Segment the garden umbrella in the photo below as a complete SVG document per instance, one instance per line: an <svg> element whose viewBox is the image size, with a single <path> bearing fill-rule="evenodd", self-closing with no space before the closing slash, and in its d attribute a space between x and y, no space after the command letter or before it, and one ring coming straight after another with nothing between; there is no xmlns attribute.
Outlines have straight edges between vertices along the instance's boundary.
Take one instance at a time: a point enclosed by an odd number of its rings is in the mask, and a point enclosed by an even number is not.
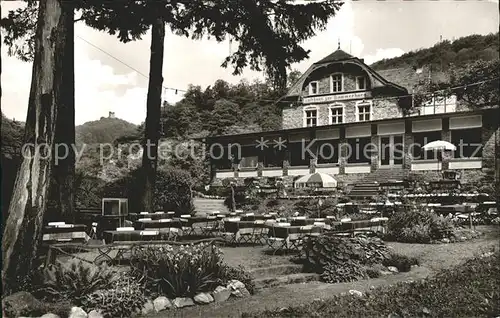
<svg viewBox="0 0 500 318"><path fill-rule="evenodd" d="M337 187L337 181L331 176L327 174L317 172L300 177L299 179L295 181L295 188L302 187L306 187L327 188L333 188Z"/></svg>
<svg viewBox="0 0 500 318"><path fill-rule="evenodd" d="M449 142L441 140L437 140L426 144L422 148L427 151L432 150L448 150L452 151L456 150L456 146Z"/></svg>
<svg viewBox="0 0 500 318"><path fill-rule="evenodd" d="M431 150L437 151L435 150L442 151L454 151L456 150L456 146L449 142L441 140L437 140L429 143L428 143L421 148L425 150L426 151L433 151ZM439 160L438 162L438 172L440 169Z"/></svg>

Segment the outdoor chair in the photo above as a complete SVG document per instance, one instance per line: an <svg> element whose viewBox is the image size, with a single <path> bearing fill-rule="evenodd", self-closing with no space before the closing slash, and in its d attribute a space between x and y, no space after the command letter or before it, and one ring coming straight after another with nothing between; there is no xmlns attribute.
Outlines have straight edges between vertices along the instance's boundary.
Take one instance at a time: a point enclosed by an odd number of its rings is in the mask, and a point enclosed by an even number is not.
<svg viewBox="0 0 500 318"><path fill-rule="evenodd" d="M287 229L274 225L269 230L267 241L267 245L273 250L273 255L275 255L277 251L282 250L286 250L287 245L288 233Z"/></svg>
<svg viewBox="0 0 500 318"><path fill-rule="evenodd" d="M301 247L303 240L302 240L305 235L304 233L289 233L287 239L286 238L287 243L286 250L294 250L298 251L302 248Z"/></svg>
<svg viewBox="0 0 500 318"><path fill-rule="evenodd" d="M207 216L207 220L205 224L201 227L202 235L207 236L211 236L219 230L219 224L216 216Z"/></svg>
<svg viewBox="0 0 500 318"><path fill-rule="evenodd" d="M221 237L229 244L237 244L238 223L234 221L228 220L227 220L223 222L223 230L220 234Z"/></svg>
<svg viewBox="0 0 500 318"><path fill-rule="evenodd" d="M188 218L183 218L182 215L180 219L179 219L182 225L181 226L183 236L189 236L193 234L194 230L193 226L189 222Z"/></svg>
<svg viewBox="0 0 500 318"><path fill-rule="evenodd" d="M253 242L253 238L254 228L238 228L237 237L237 242L238 244L243 243L251 243Z"/></svg>
<svg viewBox="0 0 500 318"><path fill-rule="evenodd" d="M265 221L263 220L257 220L253 222L255 225L253 229L253 235L252 233L253 238L253 242L254 244L259 243L257 244L262 245L264 244L262 240L264 239L265 240L269 230L265 225Z"/></svg>

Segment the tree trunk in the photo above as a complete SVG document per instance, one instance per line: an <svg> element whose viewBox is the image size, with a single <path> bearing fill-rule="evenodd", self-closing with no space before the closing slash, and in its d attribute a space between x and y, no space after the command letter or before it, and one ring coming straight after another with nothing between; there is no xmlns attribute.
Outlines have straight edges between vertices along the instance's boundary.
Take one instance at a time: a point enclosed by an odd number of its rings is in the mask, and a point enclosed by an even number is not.
<svg viewBox="0 0 500 318"><path fill-rule="evenodd" d="M48 0L39 2L39 11L35 43L35 53L32 74L32 80L24 138L25 144L21 152L21 160L17 175L9 208L9 215L5 225L2 240L3 257L2 272L2 285L4 291L18 287L18 281L27 277L33 270L41 239L44 214L46 207L49 183L52 177L52 150L54 145L56 128L58 123L59 110L64 102L62 97L65 87L63 67L67 65L66 59L70 58L65 51L68 39L66 32L69 24L74 24L68 16L73 14L71 9L68 13L67 6L62 6L62 0Z"/></svg>
<svg viewBox="0 0 500 318"><path fill-rule="evenodd" d="M65 88L61 93L61 104L59 109L58 120L55 133L56 137L55 141L56 145L54 160L53 183L52 193L51 197L55 199L55 207L54 214L50 216L51 221L64 221L68 223L75 223L75 200L74 193L75 171L75 153L74 149L75 141L75 112L74 57L74 22L74 9L70 7L65 17L68 21L66 34L67 38L65 52L66 57L63 62L65 64L62 68L63 73L62 75ZM64 1L63 6L72 6L72 1Z"/></svg>
<svg viewBox="0 0 500 318"><path fill-rule="evenodd" d="M153 199L156 178L158 147L160 132L161 96L163 79L162 75L165 31L165 24L163 19L158 17L152 26L151 39L151 52L150 61L149 82L147 98L147 112L145 124L145 138L143 150L142 164L143 190L141 200L143 211L154 212Z"/></svg>

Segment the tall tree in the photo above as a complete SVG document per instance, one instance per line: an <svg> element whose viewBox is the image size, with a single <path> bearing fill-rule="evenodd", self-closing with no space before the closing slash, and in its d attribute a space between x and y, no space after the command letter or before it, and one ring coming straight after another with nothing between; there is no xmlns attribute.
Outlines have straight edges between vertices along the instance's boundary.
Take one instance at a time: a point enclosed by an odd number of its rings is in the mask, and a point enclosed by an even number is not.
<svg viewBox="0 0 500 318"><path fill-rule="evenodd" d="M64 19L68 19L66 28L67 37L72 40L66 42L67 59L63 60L67 63L62 67L65 87L61 92L61 98L62 102L57 127L55 144L59 145L57 149L59 158L53 157L54 171L54 178L50 181L49 194L50 201L55 204L51 206L49 218L64 221L73 222L75 217L74 204L74 196L75 154L71 146L75 144L74 79L74 25L73 21L74 17L74 2L65 2L65 7L68 13ZM1 20L0 25L7 32L3 40L8 46L8 54L16 57L23 61L33 61L35 53L34 49L38 10L37 1L28 1L26 7L11 11L7 17Z"/></svg>
<svg viewBox="0 0 500 318"><path fill-rule="evenodd" d="M161 96L163 79L162 73L163 67L164 43L165 33L165 23L162 16L158 15L152 25L151 40L149 83L147 99L147 113L145 125L145 140L142 160L143 178L143 184L141 200L142 205L145 211L153 212L155 207L153 205L153 198L156 181L156 175L158 156L158 145L160 134L161 100Z"/></svg>
<svg viewBox="0 0 500 318"><path fill-rule="evenodd" d="M37 254L42 232L43 219L46 208L48 191L50 181L53 176L53 148L56 141L56 132L60 123L59 116L65 113L65 88L72 86L72 81L65 83L67 73L64 72L64 67L70 64L73 57L67 54L69 42L74 40L68 37L67 30L73 22L73 10L71 4L62 0L39 1L38 18L34 43L34 51L32 80L24 138L25 145L33 145L23 147L20 166L17 175L12 199L9 208L9 215L5 225L2 240L3 257L2 270L2 286L5 291L16 287L19 280L27 277L33 268Z"/></svg>

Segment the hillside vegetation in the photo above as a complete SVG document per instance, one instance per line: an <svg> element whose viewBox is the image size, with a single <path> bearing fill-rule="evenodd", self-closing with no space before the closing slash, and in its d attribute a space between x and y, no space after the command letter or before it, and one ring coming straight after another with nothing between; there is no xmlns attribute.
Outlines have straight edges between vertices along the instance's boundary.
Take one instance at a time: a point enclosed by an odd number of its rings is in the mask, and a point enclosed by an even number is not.
<svg viewBox="0 0 500 318"><path fill-rule="evenodd" d="M76 132L76 143L80 144L113 143L116 139L125 135L130 135L137 132L137 126L124 120L117 118L104 118L104 117L99 120L84 123L83 125L80 125L75 128Z"/></svg>
<svg viewBox="0 0 500 318"><path fill-rule="evenodd" d="M429 48L424 48L406 53L399 57L381 60L372 64L371 67L376 70L384 70L396 68L411 67L418 68L424 66L430 67L434 70L439 70L446 71L452 66L462 66L469 63L480 60L485 61L491 61L499 58L499 32L483 36L484 35L472 35L460 38L453 41L445 40Z"/></svg>

